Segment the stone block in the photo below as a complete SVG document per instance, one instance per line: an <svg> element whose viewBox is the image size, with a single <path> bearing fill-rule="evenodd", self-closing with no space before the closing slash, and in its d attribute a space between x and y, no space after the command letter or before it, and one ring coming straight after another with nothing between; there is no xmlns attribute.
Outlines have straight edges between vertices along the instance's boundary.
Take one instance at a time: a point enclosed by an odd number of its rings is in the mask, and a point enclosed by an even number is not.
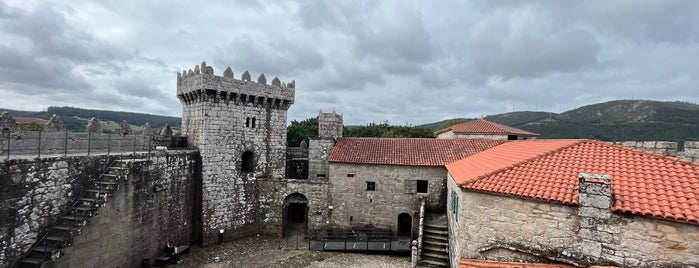
<svg viewBox="0 0 699 268"><path fill-rule="evenodd" d="M604 196L595 194L585 193L580 193L579 198L579 202L580 206L588 206L596 208L605 209L610 209L610 200L609 196ZM606 189L601 189L600 187L599 191L606 191ZM592 187L588 187L588 192ZM598 190L594 189L596 191Z"/></svg>
<svg viewBox="0 0 699 268"><path fill-rule="evenodd" d="M579 207L578 210L578 215L582 217L591 217L597 219L609 219L611 216L611 211L608 209L603 209L591 207Z"/></svg>

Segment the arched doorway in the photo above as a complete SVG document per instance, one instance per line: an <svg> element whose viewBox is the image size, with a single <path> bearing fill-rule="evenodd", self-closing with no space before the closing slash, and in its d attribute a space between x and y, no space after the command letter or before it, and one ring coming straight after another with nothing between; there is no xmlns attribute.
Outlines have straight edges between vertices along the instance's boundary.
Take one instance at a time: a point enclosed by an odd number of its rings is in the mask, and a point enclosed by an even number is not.
<svg viewBox="0 0 699 268"><path fill-rule="evenodd" d="M283 226L282 235L285 237L300 235L298 236L305 236L308 225L308 201L306 197L299 193L292 193L286 197L283 206Z"/></svg>
<svg viewBox="0 0 699 268"><path fill-rule="evenodd" d="M412 225L412 216L409 215L411 214L406 213L402 213L398 215L398 221L397 236L411 237Z"/></svg>

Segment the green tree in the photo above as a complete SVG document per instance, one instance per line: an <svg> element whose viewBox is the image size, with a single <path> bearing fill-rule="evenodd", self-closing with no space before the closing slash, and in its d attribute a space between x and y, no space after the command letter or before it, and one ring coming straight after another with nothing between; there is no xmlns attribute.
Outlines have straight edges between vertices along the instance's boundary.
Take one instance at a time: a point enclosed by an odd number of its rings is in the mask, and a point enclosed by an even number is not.
<svg viewBox="0 0 699 268"><path fill-rule="evenodd" d="M287 128L287 146L293 147L297 147L302 141L307 140L318 137L318 117L312 117L314 118L309 118L299 122L300 121L293 120Z"/></svg>
<svg viewBox="0 0 699 268"><path fill-rule="evenodd" d="M452 126L458 124L463 123L469 121L467 120L462 118L459 118L455 119L451 119L447 120L439 126L436 130L441 130Z"/></svg>

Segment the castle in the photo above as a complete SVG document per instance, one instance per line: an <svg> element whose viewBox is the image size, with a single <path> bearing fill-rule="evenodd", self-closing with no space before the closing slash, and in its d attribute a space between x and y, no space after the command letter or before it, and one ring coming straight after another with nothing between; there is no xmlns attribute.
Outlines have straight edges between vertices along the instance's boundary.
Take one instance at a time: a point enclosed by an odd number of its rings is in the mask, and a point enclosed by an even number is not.
<svg viewBox="0 0 699 268"><path fill-rule="evenodd" d="M187 137L189 150L133 153L134 160L118 155L70 156L66 155L29 159L8 159L2 163L0 212L7 216L0 226L0 264L7 266L42 255L36 252L49 252L48 258L37 263L55 262L56 267L117 265L135 267L141 259L154 257L167 240L205 246L256 234L284 236L293 230L309 235L335 230L376 229L417 241L419 254L425 264L460 267L497 266L499 262L529 262L565 264L578 266L605 265L644 267L667 266L689 266L699 264L699 164L603 142L587 140L536 140L537 134L479 119L437 132L439 139L349 138L342 136L343 116L334 112L319 112L319 136L292 148L286 145L287 110L295 103L296 82L283 83L275 77L269 85L263 73L254 81L247 70L237 79L229 66L220 77L204 62L177 75L177 96L182 104L182 135ZM146 138L125 132L119 139L150 149ZM61 244L40 244L48 235ZM80 196L97 190L97 198ZM124 170L129 174L114 174L109 170ZM76 207L89 212L76 215ZM30 133L12 132L17 137Z"/></svg>

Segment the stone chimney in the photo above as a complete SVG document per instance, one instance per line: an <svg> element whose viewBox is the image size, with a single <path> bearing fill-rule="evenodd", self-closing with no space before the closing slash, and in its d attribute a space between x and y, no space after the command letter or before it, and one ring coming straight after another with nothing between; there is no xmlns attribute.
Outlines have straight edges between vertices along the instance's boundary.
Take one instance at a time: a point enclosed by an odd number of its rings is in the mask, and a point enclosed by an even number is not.
<svg viewBox="0 0 699 268"><path fill-rule="evenodd" d="M579 223L578 238L580 242L581 253L592 262L603 260L608 261L617 259L615 255L618 242L617 236L620 231L618 226L613 223L613 216L611 210L613 200L612 196L611 179L610 175L580 173L579 176L578 211Z"/></svg>

